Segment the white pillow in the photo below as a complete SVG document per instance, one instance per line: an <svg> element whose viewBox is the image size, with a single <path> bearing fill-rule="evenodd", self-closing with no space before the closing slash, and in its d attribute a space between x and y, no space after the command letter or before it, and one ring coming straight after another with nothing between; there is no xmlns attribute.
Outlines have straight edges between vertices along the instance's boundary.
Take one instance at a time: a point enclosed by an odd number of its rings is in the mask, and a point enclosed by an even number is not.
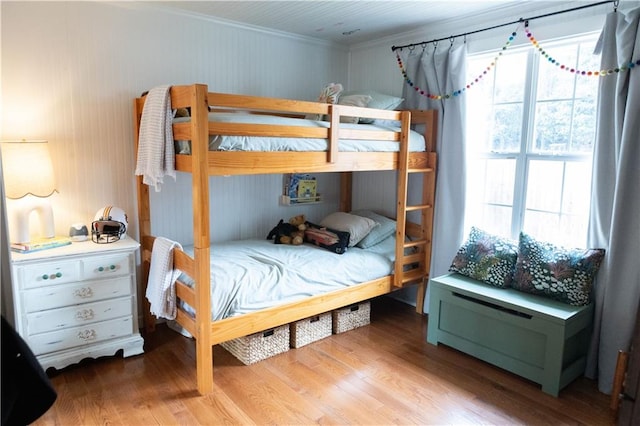
<svg viewBox="0 0 640 426"><path fill-rule="evenodd" d="M389 110L396 110L401 105L404 100L403 98L393 96L384 94L371 90L361 90L359 91L345 91L340 94L341 97L346 97L356 95L361 95L370 96L371 99L367 106L369 108ZM370 124L374 122L374 120L369 118L361 118L359 122L363 124ZM338 101L340 103L340 97Z"/></svg>
<svg viewBox="0 0 640 426"><path fill-rule="evenodd" d="M335 212L324 218L320 223L321 226L345 232L349 232L350 236L349 243L349 248L355 245L359 242L374 228L379 224L372 219L343 212Z"/></svg>
<svg viewBox="0 0 640 426"><path fill-rule="evenodd" d="M363 107L367 107L372 98L367 95L352 95L348 96L341 96L338 100L338 104L343 105L350 106ZM345 123L358 123L360 117L340 116L340 122Z"/></svg>
<svg viewBox="0 0 640 426"><path fill-rule="evenodd" d="M389 110L394 110L400 106L404 99L399 97L383 94L372 90L362 90L358 91L345 91L341 93L339 99L338 97L338 102L340 102L340 97L346 97L356 95L361 95L370 96L371 99L368 105L369 108Z"/></svg>

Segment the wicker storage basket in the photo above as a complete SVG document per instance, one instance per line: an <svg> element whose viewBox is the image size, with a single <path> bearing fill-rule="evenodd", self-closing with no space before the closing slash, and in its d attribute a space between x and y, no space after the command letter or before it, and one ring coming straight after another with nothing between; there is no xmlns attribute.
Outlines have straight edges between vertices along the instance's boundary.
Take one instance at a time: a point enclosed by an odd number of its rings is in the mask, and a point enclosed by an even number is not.
<svg viewBox="0 0 640 426"><path fill-rule="evenodd" d="M249 365L289 350L289 324L285 325L221 343L221 346L231 353L243 363Z"/></svg>
<svg viewBox="0 0 640 426"><path fill-rule="evenodd" d="M332 333L332 316L330 311L322 314L294 322L290 324L290 346L293 348L298 348L331 335Z"/></svg>
<svg viewBox="0 0 640 426"><path fill-rule="evenodd" d="M347 331L370 324L370 302L366 301L332 311L332 330L334 334L338 334Z"/></svg>

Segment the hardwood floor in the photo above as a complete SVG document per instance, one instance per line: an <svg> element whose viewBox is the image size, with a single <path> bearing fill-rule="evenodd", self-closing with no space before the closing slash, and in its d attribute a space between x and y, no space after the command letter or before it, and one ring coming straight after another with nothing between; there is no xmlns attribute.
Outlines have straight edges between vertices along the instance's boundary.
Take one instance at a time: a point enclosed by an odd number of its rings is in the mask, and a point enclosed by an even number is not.
<svg viewBox="0 0 640 426"><path fill-rule="evenodd" d="M86 361L50 374L58 395L57 403L34 424L84 425L100 424L127 425L184 424L188 425L239 424L449 424L613 425L614 421L609 410L609 397L599 392L594 382L584 378L575 381L562 391L558 399L543 393L538 385L445 346L433 346L425 342L427 318L416 314L413 308L389 298L372 300L371 325L324 339L246 367L218 345L214 349L214 393L201 397L195 390L194 343L161 325L154 334L145 337L145 354L127 359L118 356Z"/></svg>

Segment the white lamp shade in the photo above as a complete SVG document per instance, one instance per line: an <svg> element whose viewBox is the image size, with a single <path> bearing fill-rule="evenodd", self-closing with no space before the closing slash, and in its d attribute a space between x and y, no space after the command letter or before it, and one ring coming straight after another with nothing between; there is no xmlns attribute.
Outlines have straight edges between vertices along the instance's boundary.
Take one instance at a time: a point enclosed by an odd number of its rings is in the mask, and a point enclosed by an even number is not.
<svg viewBox="0 0 640 426"><path fill-rule="evenodd" d="M2 156L3 174L6 196L11 199L19 199L29 194L39 197L49 197L56 189L53 167L47 141L8 141L2 143Z"/></svg>

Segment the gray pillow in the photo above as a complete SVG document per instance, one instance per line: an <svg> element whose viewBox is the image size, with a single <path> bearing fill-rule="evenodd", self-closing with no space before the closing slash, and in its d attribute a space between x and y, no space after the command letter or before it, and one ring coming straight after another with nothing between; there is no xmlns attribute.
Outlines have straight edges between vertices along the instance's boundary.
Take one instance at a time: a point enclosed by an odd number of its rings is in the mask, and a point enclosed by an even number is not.
<svg viewBox="0 0 640 426"><path fill-rule="evenodd" d="M376 213L370 210L363 209L361 210L352 211L351 214L368 218L373 220L380 225L371 230L361 241L355 245L358 247L364 249L371 247L381 242L392 235L394 235L396 231L396 221L385 216Z"/></svg>
<svg viewBox="0 0 640 426"><path fill-rule="evenodd" d="M368 218L343 212L335 212L322 219L320 226L331 228L340 231L347 232L350 234L349 247L353 247L373 229L379 225L375 221Z"/></svg>

